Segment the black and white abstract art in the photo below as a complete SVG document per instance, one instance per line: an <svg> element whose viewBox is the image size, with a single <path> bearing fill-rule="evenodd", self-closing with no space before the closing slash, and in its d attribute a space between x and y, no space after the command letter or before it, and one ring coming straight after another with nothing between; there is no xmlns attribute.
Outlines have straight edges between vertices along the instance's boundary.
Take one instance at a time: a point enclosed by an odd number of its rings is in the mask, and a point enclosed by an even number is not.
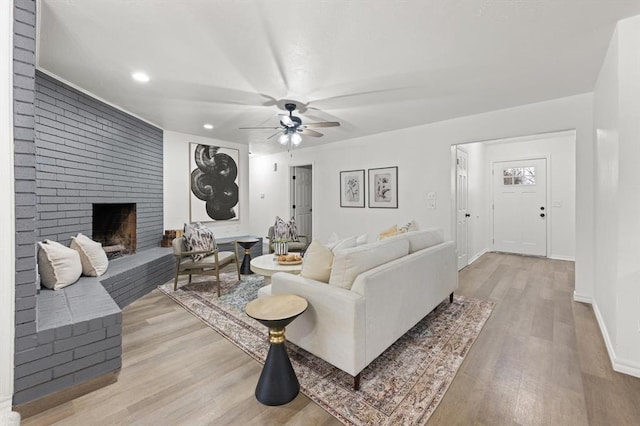
<svg viewBox="0 0 640 426"><path fill-rule="evenodd" d="M203 222L239 220L239 199L238 172L239 150L209 145L190 143L190 222Z"/></svg>

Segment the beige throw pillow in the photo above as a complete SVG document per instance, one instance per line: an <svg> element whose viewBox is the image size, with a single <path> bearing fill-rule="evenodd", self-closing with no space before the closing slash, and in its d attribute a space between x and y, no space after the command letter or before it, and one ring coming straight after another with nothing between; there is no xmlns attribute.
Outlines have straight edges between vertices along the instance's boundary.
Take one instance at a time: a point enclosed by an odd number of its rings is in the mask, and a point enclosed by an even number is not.
<svg viewBox="0 0 640 426"><path fill-rule="evenodd" d="M300 275L303 277L327 283L329 282L334 256L332 251L326 246L317 241L313 240L305 252L304 258Z"/></svg>
<svg viewBox="0 0 640 426"><path fill-rule="evenodd" d="M38 243L38 268L41 280L41 284L45 287L55 290L63 288L76 282L82 274L82 267L79 253L76 251L54 241L47 240Z"/></svg>
<svg viewBox="0 0 640 426"><path fill-rule="evenodd" d="M394 225L389 228L383 231L379 234L379 238L380 240L386 238L397 235L399 233L397 225Z"/></svg>
<svg viewBox="0 0 640 426"><path fill-rule="evenodd" d="M105 273L108 267L108 259L106 254L103 249L101 244L92 240L81 233L78 233L76 237L71 237L72 241L70 247L79 253L82 266L82 271L85 276L100 276Z"/></svg>

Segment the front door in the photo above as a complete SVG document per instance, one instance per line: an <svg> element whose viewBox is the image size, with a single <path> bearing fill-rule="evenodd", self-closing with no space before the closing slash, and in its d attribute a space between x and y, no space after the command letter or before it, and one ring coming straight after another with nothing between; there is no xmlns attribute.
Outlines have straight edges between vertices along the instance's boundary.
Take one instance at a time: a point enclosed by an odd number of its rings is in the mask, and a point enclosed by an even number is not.
<svg viewBox="0 0 640 426"><path fill-rule="evenodd" d="M468 211L468 156L466 152L458 148L456 151L456 206L457 216L456 220L457 224L457 243L458 265L458 270L460 270L468 265L468 219L470 215Z"/></svg>
<svg viewBox="0 0 640 426"><path fill-rule="evenodd" d="M548 212L546 204L546 159L526 160L493 163L493 251L539 256L547 256L547 220Z"/></svg>
<svg viewBox="0 0 640 426"><path fill-rule="evenodd" d="M312 235L312 171L311 166L306 166L302 167L293 167L292 194L292 214L295 218L299 234L307 236L309 241L311 241Z"/></svg>

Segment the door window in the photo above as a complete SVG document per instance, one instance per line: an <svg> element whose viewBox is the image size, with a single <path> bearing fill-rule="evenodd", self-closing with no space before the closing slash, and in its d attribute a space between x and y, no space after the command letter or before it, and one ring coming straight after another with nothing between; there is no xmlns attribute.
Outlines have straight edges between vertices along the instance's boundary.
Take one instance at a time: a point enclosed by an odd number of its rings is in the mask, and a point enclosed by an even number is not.
<svg viewBox="0 0 640 426"><path fill-rule="evenodd" d="M503 168L503 185L536 185L536 168L532 166L527 167L507 168Z"/></svg>

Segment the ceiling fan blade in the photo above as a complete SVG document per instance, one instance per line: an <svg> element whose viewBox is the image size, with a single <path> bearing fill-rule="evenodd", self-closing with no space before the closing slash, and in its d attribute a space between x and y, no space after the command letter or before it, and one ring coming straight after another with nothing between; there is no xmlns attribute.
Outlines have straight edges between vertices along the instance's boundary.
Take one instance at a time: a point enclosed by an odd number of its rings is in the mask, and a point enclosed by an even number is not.
<svg viewBox="0 0 640 426"><path fill-rule="evenodd" d="M303 128L316 128L331 127L335 127L340 126L340 122L318 122L316 123L308 123L304 124Z"/></svg>
<svg viewBox="0 0 640 426"><path fill-rule="evenodd" d="M239 129L245 130L248 129L252 130L255 129L267 129L276 130L281 128L280 126L274 127L275 126L270 126L268 127L240 127Z"/></svg>
<svg viewBox="0 0 640 426"><path fill-rule="evenodd" d="M281 134L281 132L279 131L275 133L268 137L267 140L271 139L272 138L277 135Z"/></svg>
<svg viewBox="0 0 640 426"><path fill-rule="evenodd" d="M323 136L323 134L319 132L312 130L308 129L304 129L298 132L301 134L307 136L315 137L319 137Z"/></svg>
<svg viewBox="0 0 640 426"><path fill-rule="evenodd" d="M287 127L294 127L296 123L288 116L286 115L280 115L280 120L283 125Z"/></svg>

